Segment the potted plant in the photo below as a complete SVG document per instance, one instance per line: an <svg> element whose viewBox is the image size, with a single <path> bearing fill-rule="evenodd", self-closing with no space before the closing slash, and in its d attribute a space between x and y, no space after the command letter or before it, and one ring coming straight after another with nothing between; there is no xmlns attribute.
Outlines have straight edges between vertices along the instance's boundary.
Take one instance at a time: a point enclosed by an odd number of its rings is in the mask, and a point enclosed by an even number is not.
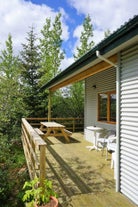
<svg viewBox="0 0 138 207"><path fill-rule="evenodd" d="M47 179L43 181L43 186L40 186L40 182L38 178L35 178L35 179L28 181L25 182L23 188L24 192L23 197L23 202L25 202L27 207L58 207L58 201L56 197L57 197L57 195L54 191L52 186L52 182L48 180Z"/></svg>

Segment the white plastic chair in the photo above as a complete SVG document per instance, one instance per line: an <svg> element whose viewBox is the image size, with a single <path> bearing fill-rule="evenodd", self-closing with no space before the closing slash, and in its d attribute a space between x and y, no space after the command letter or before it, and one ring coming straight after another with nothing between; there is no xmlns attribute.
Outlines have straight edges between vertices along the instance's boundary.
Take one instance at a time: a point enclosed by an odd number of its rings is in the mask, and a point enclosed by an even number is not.
<svg viewBox="0 0 138 207"><path fill-rule="evenodd" d="M108 152L110 151L111 152L115 152L116 150L116 136L114 136L109 138L108 139L106 149L106 161L108 158Z"/></svg>
<svg viewBox="0 0 138 207"><path fill-rule="evenodd" d="M112 152L111 165L111 169L115 168L114 169L114 179L116 179L116 152Z"/></svg>
<svg viewBox="0 0 138 207"><path fill-rule="evenodd" d="M107 132L105 137L101 137L97 139L97 146L102 149L102 154L103 156L104 149L108 147L107 146L111 141L115 139L115 131L111 130L107 131ZM106 156L107 158L107 154L106 152Z"/></svg>

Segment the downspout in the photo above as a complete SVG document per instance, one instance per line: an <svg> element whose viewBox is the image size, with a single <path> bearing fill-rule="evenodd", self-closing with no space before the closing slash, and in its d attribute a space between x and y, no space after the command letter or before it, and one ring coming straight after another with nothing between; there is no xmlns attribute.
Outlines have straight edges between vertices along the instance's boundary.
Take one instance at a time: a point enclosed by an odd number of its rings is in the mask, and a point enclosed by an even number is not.
<svg viewBox="0 0 138 207"><path fill-rule="evenodd" d="M101 55L100 56L100 52L98 51L96 51L96 56L100 59L106 62L115 67L117 67L117 65L112 62Z"/></svg>
<svg viewBox="0 0 138 207"><path fill-rule="evenodd" d="M118 65L115 64L101 55L99 51L96 51L96 56L100 59L110 64L110 65L115 67L116 69L116 83L117 99L116 110L117 118L116 133L117 138L118 136L117 140L116 157L117 160L116 165L116 192L119 192L120 190L120 149L119 151L120 145L120 117L119 113L120 109L120 78L119 69Z"/></svg>
<svg viewBox="0 0 138 207"><path fill-rule="evenodd" d="M117 151L116 155L117 153L116 157L117 161L116 176L117 177L116 182L116 192L119 192L120 190L120 112L119 114L120 110L120 72L119 67L120 69L119 65L120 67L120 52L118 55L118 61L119 59L118 66L117 68L116 66L116 83L117 99L117 103L116 107L117 113L117 125L116 129L117 128L116 130L117 134L116 132L117 140L117 146L116 153Z"/></svg>

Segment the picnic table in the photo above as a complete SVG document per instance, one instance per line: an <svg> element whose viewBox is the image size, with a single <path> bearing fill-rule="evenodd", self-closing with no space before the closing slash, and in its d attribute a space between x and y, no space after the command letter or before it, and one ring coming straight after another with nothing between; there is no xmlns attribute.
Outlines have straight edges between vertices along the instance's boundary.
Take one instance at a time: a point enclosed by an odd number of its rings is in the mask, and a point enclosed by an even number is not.
<svg viewBox="0 0 138 207"><path fill-rule="evenodd" d="M43 133L44 131L44 136L42 137L47 138L49 136L59 137L63 136L67 142L70 142L69 137L71 134L71 132L65 129L65 126L61 124L54 122L40 122L41 126L40 124L40 129Z"/></svg>

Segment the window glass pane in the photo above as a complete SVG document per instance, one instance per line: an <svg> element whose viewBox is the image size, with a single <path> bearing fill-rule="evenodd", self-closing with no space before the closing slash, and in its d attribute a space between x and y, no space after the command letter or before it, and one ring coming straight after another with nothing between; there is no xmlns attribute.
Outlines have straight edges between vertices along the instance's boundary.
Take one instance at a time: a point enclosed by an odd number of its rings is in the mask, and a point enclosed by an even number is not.
<svg viewBox="0 0 138 207"><path fill-rule="evenodd" d="M99 94L99 120L102 121L107 121L107 98L108 98L107 94Z"/></svg>
<svg viewBox="0 0 138 207"><path fill-rule="evenodd" d="M110 121L114 121L115 123L116 119L116 94L110 94Z"/></svg>

